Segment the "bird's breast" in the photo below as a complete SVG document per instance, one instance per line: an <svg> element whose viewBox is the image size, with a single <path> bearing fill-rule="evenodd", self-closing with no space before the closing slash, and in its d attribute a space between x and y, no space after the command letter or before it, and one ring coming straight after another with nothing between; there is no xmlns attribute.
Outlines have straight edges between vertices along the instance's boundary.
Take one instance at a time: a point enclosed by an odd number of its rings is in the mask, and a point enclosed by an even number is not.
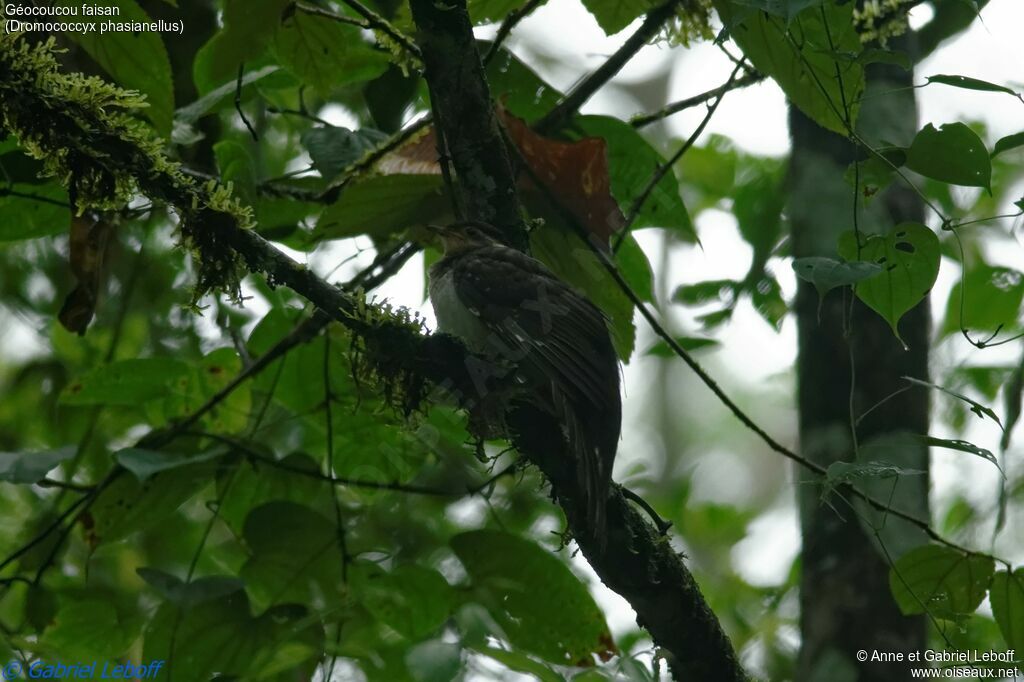
<svg viewBox="0 0 1024 682"><path fill-rule="evenodd" d="M453 270L449 268L440 272L432 269L429 285L429 294L439 328L443 332L459 338L472 350L483 353L486 349L489 331L476 312L469 309L461 300L456 289Z"/></svg>

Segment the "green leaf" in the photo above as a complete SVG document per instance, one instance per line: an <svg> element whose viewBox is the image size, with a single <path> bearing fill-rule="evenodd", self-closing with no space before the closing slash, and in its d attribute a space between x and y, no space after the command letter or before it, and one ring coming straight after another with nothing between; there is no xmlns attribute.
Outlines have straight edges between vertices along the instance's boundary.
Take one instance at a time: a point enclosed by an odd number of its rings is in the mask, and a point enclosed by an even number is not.
<svg viewBox="0 0 1024 682"><path fill-rule="evenodd" d="M861 235L862 242L858 250L857 237L852 231L841 235L838 247L839 255L849 261L863 261L877 264L883 268L881 272L860 282L856 288L857 297L887 321L898 339L902 342L898 329L899 320L929 293L937 277L940 259L939 238L923 224L904 223L894 227L888 235Z"/></svg>
<svg viewBox="0 0 1024 682"><path fill-rule="evenodd" d="M275 604L290 603L313 604L315 596L337 605L341 597L342 558L339 542L339 532L334 523L306 506L290 502L271 502L253 509L246 518L243 534L252 556L241 569L240 574L250 596L260 611Z"/></svg>
<svg viewBox="0 0 1024 682"><path fill-rule="evenodd" d="M521 0L469 0L467 4L470 16L475 24L501 22L512 10L516 9L522 5Z"/></svg>
<svg viewBox="0 0 1024 682"><path fill-rule="evenodd" d="M657 167L665 163L665 159L633 128L621 120L605 116L579 116L574 121L585 135L603 138L607 144L610 187L624 214L628 214L634 201L646 187ZM682 239L688 242L697 242L696 231L681 196L677 179L670 171L662 177L645 202L632 225L632 230L647 227L660 227L671 230Z"/></svg>
<svg viewBox="0 0 1024 682"><path fill-rule="evenodd" d="M907 167L925 176L945 183L986 188L991 192L991 162L987 149L979 136L964 123L943 124L938 130L930 123L917 133L907 153Z"/></svg>
<svg viewBox="0 0 1024 682"><path fill-rule="evenodd" d="M459 677L459 672L462 662L462 648L457 644L448 643L438 640L431 640L417 645L409 649L405 656L405 663L414 682L451 682Z"/></svg>
<svg viewBox="0 0 1024 682"><path fill-rule="evenodd" d="M891 590L902 613L906 615L929 613L936 617L952 619L975 611L983 599L994 571L994 561L988 557L968 555L948 547L936 545L927 545L911 550L898 559L890 571L889 580Z"/></svg>
<svg viewBox="0 0 1024 682"><path fill-rule="evenodd" d="M323 94L329 93L332 88L351 83L371 80L382 74L386 70L389 60L387 53L375 49L363 40L360 29L323 17L295 11L287 20L278 24L273 43L274 51L282 65L298 77L302 82L312 86Z"/></svg>
<svg viewBox="0 0 1024 682"><path fill-rule="evenodd" d="M442 177L431 175L391 175L369 177L346 187L338 200L324 211L315 227L317 238L336 239L365 234L380 238L385 238L411 227L432 222L443 222L448 200L442 195Z"/></svg>
<svg viewBox="0 0 1024 682"><path fill-rule="evenodd" d="M1005 570L997 572L993 577L990 593L990 601L994 617L999 627L1008 648L1019 652L1024 651L1024 567L1019 567L1011 573Z"/></svg>
<svg viewBox="0 0 1024 682"><path fill-rule="evenodd" d="M968 453L980 457L989 461L1002 471L997 459L991 451L964 440L950 439L945 439L929 436L920 436L920 440L928 446L945 448Z"/></svg>
<svg viewBox="0 0 1024 682"><path fill-rule="evenodd" d="M756 312L777 331L781 330L783 319L788 311L788 307L781 293L781 288L777 280L769 274L760 278L748 288L752 304Z"/></svg>
<svg viewBox="0 0 1024 682"><path fill-rule="evenodd" d="M255 206L257 197L257 175L254 161L245 146L233 140L222 140L214 144L213 148L222 182L231 183L234 194L246 205Z"/></svg>
<svg viewBox="0 0 1024 682"><path fill-rule="evenodd" d="M584 0L583 4L586 8L595 18L598 24L605 34L610 36L626 28L630 23L656 6L651 0Z"/></svg>
<svg viewBox="0 0 1024 682"><path fill-rule="evenodd" d="M372 564L364 563L352 567L353 593L369 612L378 620L412 641L417 641L435 633L450 616L456 604L456 594L443 576L435 570L421 566L411 565L401 566L389 573Z"/></svg>
<svg viewBox="0 0 1024 682"><path fill-rule="evenodd" d="M319 466L308 454L292 453L279 461L280 468L256 461L239 463L235 468L222 471L217 480L217 491L223 499L219 509L220 515L236 534L242 534L246 517L251 510L271 501L288 501L302 504L313 509L326 509L332 494L328 486L310 475L305 475L299 472L320 475Z"/></svg>
<svg viewBox="0 0 1024 682"><path fill-rule="evenodd" d="M97 368L69 384L61 394L61 403L68 405L113 405L132 406L165 395L169 387L182 380L187 372L187 366L182 362L168 358L138 358L117 361Z"/></svg>
<svg viewBox="0 0 1024 682"><path fill-rule="evenodd" d="M223 0L223 27L197 52L193 65L193 76L197 89L201 95L206 95L220 86L234 88L240 66L255 59L263 53L281 22L281 15L292 0Z"/></svg>
<svg viewBox="0 0 1024 682"><path fill-rule="evenodd" d="M1024 131L1000 138L996 143L991 154L992 158L1004 152L1024 146Z"/></svg>
<svg viewBox="0 0 1024 682"><path fill-rule="evenodd" d="M147 31L111 31L103 33L97 32L69 32L62 35L75 42L120 85L127 89L136 90L145 95L149 106L141 111L153 124L160 135L168 137L171 133L174 110L174 89L170 61L159 32ZM97 0L90 3L93 7L116 8L118 14L108 20L119 22L151 22L150 16L133 0ZM59 5L77 8L81 3L76 0L60 0ZM167 34L171 40L177 39L174 33Z"/></svg>
<svg viewBox="0 0 1024 682"><path fill-rule="evenodd" d="M986 416L993 420L1003 430L1003 426L998 415L990 408L962 394L942 386L918 379L913 377L903 376L902 379L913 384L941 391L968 404L972 412L982 419Z"/></svg>
<svg viewBox="0 0 1024 682"><path fill-rule="evenodd" d="M1024 295L1024 274L1010 268L994 267L981 263L968 269L963 278L952 288L947 304L943 329L943 336L963 330L969 331L1007 329L1016 325Z"/></svg>
<svg viewBox="0 0 1024 682"><path fill-rule="evenodd" d="M782 18L788 26L799 13L805 9L823 4L826 0L735 0L736 4L746 6L753 7L775 16Z"/></svg>
<svg viewBox="0 0 1024 682"><path fill-rule="evenodd" d="M144 481L139 481L135 476L121 475L101 491L90 509L93 525L89 532L90 541L97 544L113 542L137 531L149 529L163 522L196 493L211 482L217 466L216 460L192 462L188 465L155 473Z"/></svg>
<svg viewBox="0 0 1024 682"><path fill-rule="evenodd" d="M241 359L233 348L223 347L210 352L199 363L189 367L184 377L178 379L173 390L167 391L163 400L146 403L146 412L153 424L159 426L190 415L217 393L226 388L243 368ZM250 383L244 383L200 418L200 423L209 430L219 432L239 432L247 426L252 400Z"/></svg>
<svg viewBox="0 0 1024 682"><path fill-rule="evenodd" d="M0 481L17 484L34 484L46 477L47 473L63 462L74 456L77 450L73 445L57 449L37 452L12 453L0 452Z"/></svg>
<svg viewBox="0 0 1024 682"><path fill-rule="evenodd" d="M556 274L568 283L584 292L589 299L603 311L608 318L613 341L619 357L624 361L628 361L634 349L636 331L633 321L634 305L587 245L575 233L551 225L547 225L530 233L531 248L535 257L542 261Z"/></svg>
<svg viewBox="0 0 1024 682"><path fill-rule="evenodd" d="M837 287L851 285L880 273L883 269L881 265L862 261L844 262L824 257L806 257L794 259L793 268L798 277L814 285L819 295L823 299L828 292Z"/></svg>
<svg viewBox="0 0 1024 682"><path fill-rule="evenodd" d="M0 243L4 242L38 238L68 232L71 220L67 194L63 188L54 183L43 185L16 183L10 186L0 188L0 214L4 217L0 224Z"/></svg>
<svg viewBox="0 0 1024 682"><path fill-rule="evenodd" d="M219 458L228 452L227 447L215 447L205 452L194 455L186 455L179 453L149 450L137 448L124 448L113 455L119 464L131 472L141 482L160 472L209 461Z"/></svg>
<svg viewBox="0 0 1024 682"><path fill-rule="evenodd" d="M1010 88L986 81L959 75L948 75L940 74L926 77L928 84L937 83L948 85L959 88L968 89L977 91L1000 92L1009 94L1020 99L1020 94Z"/></svg>
<svg viewBox="0 0 1024 682"><path fill-rule="evenodd" d="M244 583L235 576L208 576L195 579L187 583L170 574L160 570L148 567L137 567L135 573L169 602L185 607L189 607L228 595L243 589Z"/></svg>
<svg viewBox="0 0 1024 682"><path fill-rule="evenodd" d="M347 167L367 154L388 138L384 133L370 128L364 128L354 132L344 127L325 126L308 130L302 134L301 139L303 145L309 153L314 167L324 179L330 180L335 178Z"/></svg>
<svg viewBox="0 0 1024 682"><path fill-rule="evenodd" d="M775 79L790 100L805 114L823 127L845 136L849 127L855 124L861 95L865 84L863 66L854 59L838 58L837 51L855 56L862 50L852 17L854 3L831 3L806 10L788 28L784 20L763 12L755 12L730 0L712 0L734 39L757 70Z"/></svg>
<svg viewBox="0 0 1024 682"><path fill-rule="evenodd" d="M562 561L548 551L520 537L494 530L479 530L458 535L451 539L451 546L471 577L477 600L488 608L507 634L512 645L551 662L567 665L592 665L592 655L606 656L616 651L603 615L586 588Z"/></svg>
<svg viewBox="0 0 1024 682"><path fill-rule="evenodd" d="M560 675L549 667L521 653L481 644L472 646L474 651L496 661L511 670L534 676L541 682L565 682L565 678Z"/></svg>
<svg viewBox="0 0 1024 682"><path fill-rule="evenodd" d="M622 240L619 248L615 254L615 261L619 271L632 291L643 301L654 302L653 279L653 272L647 256L632 235L626 235Z"/></svg>
<svg viewBox="0 0 1024 682"><path fill-rule="evenodd" d="M780 238L782 209L787 198L782 186L782 164L770 162L757 165L755 174L737 186L733 195L733 212L737 220L740 233L744 240L754 248L754 259L756 264L763 264Z"/></svg>
<svg viewBox="0 0 1024 682"><path fill-rule="evenodd" d="M714 339L699 337L695 337L681 336L674 339L684 350L692 352L703 348L719 346L720 342ZM667 358L676 356L675 351L664 341L659 341L647 350L643 355Z"/></svg>
<svg viewBox="0 0 1024 682"><path fill-rule="evenodd" d="M545 82L529 67L507 50L501 48L486 68L487 80L492 96L513 114L529 122L533 122L548 113L563 97L562 93ZM490 47L490 43L480 42L481 54Z"/></svg>
<svg viewBox="0 0 1024 682"><path fill-rule="evenodd" d="M270 609L258 617L253 617L244 591L240 589L184 609L173 603L164 603L146 629L142 659L148 661L167 661L174 669L174 679L191 680L209 680L216 676L238 679L260 679L292 669L296 671L284 679L312 679L323 645L323 632L318 618L311 618L305 608L292 605Z"/></svg>
<svg viewBox="0 0 1024 682"><path fill-rule="evenodd" d="M141 623L122 618L112 604L107 600L95 597L70 599L61 605L54 619L54 623L44 631L39 642L44 648L58 654L65 660L77 659L86 662L96 659L109 659L118 657L125 652L137 636Z"/></svg>
<svg viewBox="0 0 1024 682"><path fill-rule="evenodd" d="M238 92L238 81L231 81L213 89L193 102L178 109L175 113L175 124L193 124L203 116L215 110L230 101ZM282 67L275 65L268 65L245 73L242 78L241 84L244 93L248 86L270 75L280 71Z"/></svg>

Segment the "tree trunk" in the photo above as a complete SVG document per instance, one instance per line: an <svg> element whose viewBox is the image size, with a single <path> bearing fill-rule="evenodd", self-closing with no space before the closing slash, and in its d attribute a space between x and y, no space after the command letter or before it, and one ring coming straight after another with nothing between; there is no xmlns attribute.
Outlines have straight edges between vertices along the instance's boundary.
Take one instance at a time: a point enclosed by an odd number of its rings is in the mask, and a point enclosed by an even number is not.
<svg viewBox="0 0 1024 682"><path fill-rule="evenodd" d="M823 467L839 461L887 461L902 467L928 472L928 448L904 437L928 432L928 394L921 389L907 390L884 402L856 425L855 435L850 425L868 410L907 385L903 375L927 379L930 321L927 298L903 318L899 329L909 348L905 350L883 318L855 299L848 288L830 291L820 308L814 286L800 281L796 307L799 335L798 384L801 451ZM803 544L800 590L802 644L797 667L797 680L903 681L909 679L908 664L872 662L871 653L920 651L926 647L926 624L923 616L903 617L890 594L888 575L891 562L908 549L926 541L918 530L854 503L841 489L823 502L820 477L801 471L798 488ZM794 257L835 256L838 234L854 228L854 188L842 178L856 154L851 142L823 129L792 108L790 120L793 148L789 173L791 219ZM865 99L858 124L870 144L883 140L908 145L917 126L913 89L896 94ZM859 198L858 227L864 233L886 233L901 222L922 220L922 206L912 189L895 183L865 206ZM891 479L861 479L856 484L879 499L921 518L928 519L928 474ZM912 73L888 67L868 70L868 92L881 92L911 85ZM859 650L867 651L868 661L858 661Z"/></svg>

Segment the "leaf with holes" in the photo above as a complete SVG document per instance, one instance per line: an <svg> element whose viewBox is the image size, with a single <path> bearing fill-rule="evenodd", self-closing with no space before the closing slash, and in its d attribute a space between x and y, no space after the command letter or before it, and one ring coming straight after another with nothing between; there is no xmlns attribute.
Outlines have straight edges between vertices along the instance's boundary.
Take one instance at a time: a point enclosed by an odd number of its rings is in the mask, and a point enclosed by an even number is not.
<svg viewBox="0 0 1024 682"><path fill-rule="evenodd" d="M956 439L945 439L929 436L920 436L920 440L927 446L944 448L974 455L990 462L994 465L1002 472L997 459L991 451L964 440Z"/></svg>
<svg viewBox="0 0 1024 682"><path fill-rule="evenodd" d="M938 130L930 123L917 133L907 153L907 167L924 176L950 184L981 187L991 191L991 161L987 149L979 136L964 123L943 124Z"/></svg>
<svg viewBox="0 0 1024 682"><path fill-rule="evenodd" d="M568 568L565 563L548 551L525 539L501 531L479 530L454 536L451 546L471 577L475 599L488 608L507 634L511 644L548 661L566 665L592 665L595 653L604 661L617 652L604 617L585 586Z"/></svg>
<svg viewBox="0 0 1024 682"><path fill-rule="evenodd" d="M983 419L987 416L991 419L999 426L1001 430L1004 429L1003 425L998 415L990 408L962 394L939 385L908 376L903 376L902 379L908 382L940 391L958 399L970 405L971 412L975 413L979 418Z"/></svg>
<svg viewBox="0 0 1024 682"><path fill-rule="evenodd" d="M954 619L958 616L973 613L983 600L994 571L994 561L988 557L966 554L948 547L936 545L926 545L912 550L900 557L891 568L889 578L890 588L902 613L906 615L929 613L936 617Z"/></svg>
<svg viewBox="0 0 1024 682"><path fill-rule="evenodd" d="M926 77L928 84L938 83L964 89L989 92L999 92L1009 94L1015 97L1020 98L1019 94L1011 88L986 81L960 75L949 75L942 74Z"/></svg>
<svg viewBox="0 0 1024 682"><path fill-rule="evenodd" d="M995 574L992 581L990 593L990 600L994 617L999 627L1008 648L1012 649L1018 652L1024 651L1024 567L1020 567L1011 573L1007 571L1001 571Z"/></svg>
<svg viewBox="0 0 1024 682"><path fill-rule="evenodd" d="M898 329L899 320L929 293L937 277L940 259L939 240L933 232L923 225L915 223L904 223L897 226L887 235L862 235L859 249L856 236L852 231L841 235L838 247L839 255L849 261L860 261L880 265L882 271L860 282L856 288L857 297L887 321L898 339L902 342Z"/></svg>

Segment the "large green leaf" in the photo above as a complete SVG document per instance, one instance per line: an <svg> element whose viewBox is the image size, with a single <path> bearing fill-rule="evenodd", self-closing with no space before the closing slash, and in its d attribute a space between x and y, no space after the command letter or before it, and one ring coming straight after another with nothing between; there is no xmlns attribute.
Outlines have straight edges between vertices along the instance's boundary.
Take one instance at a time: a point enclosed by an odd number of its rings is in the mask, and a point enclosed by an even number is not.
<svg viewBox="0 0 1024 682"><path fill-rule="evenodd" d="M630 211L633 203L645 189L657 167L665 163L665 159L633 128L621 120L605 116L580 116L575 120L578 127L587 135L601 137L606 141L609 167L609 178L612 193L626 215ZM696 242L696 232L681 196L675 173L667 172L660 180L647 198L631 227L635 229L647 227L660 227L672 230L685 241Z"/></svg>
<svg viewBox="0 0 1024 682"><path fill-rule="evenodd" d="M316 229L316 235L323 238L334 239L365 234L382 238L390 236L412 226L433 222L443 223L448 200L442 194L442 180L440 176L430 175L392 175L368 177L346 187L337 201L326 209L319 219Z"/></svg>
<svg viewBox="0 0 1024 682"><path fill-rule="evenodd" d="M63 188L54 183L43 185L16 183L8 187L0 188L0 215L4 216L0 224L0 242L13 241L43 237L68 232L70 223L70 213L67 194Z"/></svg>
<svg viewBox="0 0 1024 682"><path fill-rule="evenodd" d="M861 235L862 242L858 248L856 235L850 231L840 236L838 254L849 261L863 261L882 266L883 271L857 284L857 295L864 303L877 312L889 323L895 335L899 338L898 324L901 317L910 310L930 292L938 273L940 258L939 238L926 226L916 223L904 223L895 227L886 235Z"/></svg>
<svg viewBox="0 0 1024 682"><path fill-rule="evenodd" d="M312 606L315 599L323 599L330 603L338 604L342 582L342 558L339 541L339 530L332 521L305 506L291 502L271 502L253 509L246 518L243 534L252 556L242 568L240 574L256 607L261 610L276 604L301 603Z"/></svg>
<svg viewBox="0 0 1024 682"><path fill-rule="evenodd" d="M411 565L402 566L389 573L372 564L360 564L351 571L354 593L367 610L377 619L411 640L418 641L434 633L449 617L456 603L455 593L443 576L435 570L421 566Z"/></svg>
<svg viewBox="0 0 1024 682"><path fill-rule="evenodd" d="M184 609L173 603L163 604L147 627L142 659L148 661L166 661L173 670L173 679L190 680L209 680L215 676L239 679L264 679L288 670L295 670L290 679L311 679L323 645L323 634L319 619L310 617L304 608L292 605L274 608L257 617L253 617L244 591L238 590Z"/></svg>
<svg viewBox="0 0 1024 682"><path fill-rule="evenodd" d="M327 513L331 497L332 487L312 476L320 474L318 464L309 456L302 453L293 453L280 460L281 468L255 461L240 461L234 469L222 471L217 480L217 491L222 500L219 510L221 518L240 536L243 531L244 523L249 511L271 501L291 501Z"/></svg>
<svg viewBox="0 0 1024 682"><path fill-rule="evenodd" d="M54 619L54 623L43 633L40 643L44 649L59 655L64 661L77 659L86 662L96 659L116 658L125 652L135 639L141 626L141 621L122 617L110 602L97 596L81 598L68 597L64 599Z"/></svg>
<svg viewBox="0 0 1024 682"><path fill-rule="evenodd" d="M150 529L164 521L196 493L211 482L217 466L217 460L202 460L152 474L144 481L140 481L136 476L125 474L119 476L100 492L90 509L92 525L89 531L91 541L95 543L106 543L115 541L137 531Z"/></svg>
<svg viewBox="0 0 1024 682"><path fill-rule="evenodd" d="M113 30L103 32L97 31L83 33L69 32L63 35L77 43L120 85L127 89L136 90L145 95L149 106L142 111L152 122L160 134L166 137L170 135L174 113L174 89L170 62L159 32L149 31ZM96 8L111 8L117 11L116 16L95 19L98 24L108 21L148 23L152 20L134 0L96 0L88 4ZM76 0L59 0L61 6L78 8L82 3Z"/></svg>
<svg viewBox="0 0 1024 682"><path fill-rule="evenodd" d="M207 451L193 455L183 455L178 453L137 448L126 448L115 453L115 458L119 464L131 472L141 482L160 472L214 460L226 454L227 449L223 447L216 447Z"/></svg>
<svg viewBox="0 0 1024 682"><path fill-rule="evenodd" d="M197 363L188 367L183 379L178 380L173 390L168 391L163 400L147 403L147 413L154 425L160 425L191 414L231 383L242 369L242 362L234 348L224 347L210 352ZM248 381L234 390L201 418L201 425L218 432L235 432L244 429L248 423L251 405L251 385Z"/></svg>
<svg viewBox="0 0 1024 682"><path fill-rule="evenodd" d="M187 367L184 363L170 358L139 358L117 361L97 368L69 384L61 394L61 402L68 405L137 405L145 401L165 395L170 390L184 386Z"/></svg>
<svg viewBox="0 0 1024 682"><path fill-rule="evenodd" d="M193 66L193 78L200 94L204 95L236 79L240 66L252 61L263 53L281 22L282 13L292 0L225 0L223 10L223 26L197 53Z"/></svg>
<svg viewBox="0 0 1024 682"><path fill-rule="evenodd" d="M961 329L969 331L993 331L998 328L1009 329L1016 326L1024 294L1024 275L1017 270L980 263L968 269L964 277L951 290L946 309L943 335L955 333Z"/></svg>
<svg viewBox="0 0 1024 682"><path fill-rule="evenodd" d="M935 617L952 618L971 613L979 606L985 595L994 571L994 563L991 558L977 555L967 555L950 547L935 545L924 545L908 552L898 559L890 571L889 581L891 590L902 612L907 615L930 612Z"/></svg>
<svg viewBox="0 0 1024 682"><path fill-rule="evenodd" d="M601 29L608 35L617 33L625 28L634 20L657 5L653 0L584 0L583 4L596 19Z"/></svg>
<svg viewBox="0 0 1024 682"><path fill-rule="evenodd" d="M549 225L531 232L530 241L533 254L561 278L584 293L608 317L613 341L620 358L627 362L634 351L636 330L633 320L634 304L621 289L593 252L579 237L567 230Z"/></svg>
<svg viewBox="0 0 1024 682"><path fill-rule="evenodd" d="M990 594L990 600L994 617L999 627L1008 648L1018 651L1018 660L1024 651L1024 567L1020 567L1011 573L1005 570L997 572L993 577Z"/></svg>
<svg viewBox="0 0 1024 682"><path fill-rule="evenodd" d="M603 615L586 588L564 563L548 551L520 537L495 530L480 530L461 534L451 539L451 546L471 577L476 599L487 607L506 633L512 645L549 661L566 665L591 665L595 654L604 657L616 651Z"/></svg>
<svg viewBox="0 0 1024 682"><path fill-rule="evenodd" d="M802 112L822 126L845 136L855 123L861 95L865 84L863 67L855 58L862 48L852 17L854 3L828 3L823 6L803 9L788 26L785 19L749 7L734 0L713 0L714 5L737 43L756 68L774 79L790 99Z"/></svg>
<svg viewBox="0 0 1024 682"><path fill-rule="evenodd" d="M562 93L545 82L529 67L507 50L499 49L498 53L487 66L486 73L488 84L493 97L513 114L529 122L533 122L548 113L562 98ZM481 43L482 50L490 47L489 43Z"/></svg>
<svg viewBox="0 0 1024 682"><path fill-rule="evenodd" d="M918 132L907 152L907 167L927 177L947 183L959 185L981 187L991 190L991 161L987 149L979 136L964 123L943 124L938 130L930 123Z"/></svg>
<svg viewBox="0 0 1024 682"><path fill-rule="evenodd" d="M215 143L213 147L221 180L226 183L230 183L234 194L246 205L255 206L257 197L257 175L254 160L246 147L234 140L222 140Z"/></svg>
<svg viewBox="0 0 1024 682"><path fill-rule="evenodd" d="M388 53L374 49L364 41L358 27L348 25L323 17L295 11L286 21L278 25L273 41L274 52L282 64L303 82L326 94L334 87L358 81L368 81L382 74L388 66Z"/></svg>

